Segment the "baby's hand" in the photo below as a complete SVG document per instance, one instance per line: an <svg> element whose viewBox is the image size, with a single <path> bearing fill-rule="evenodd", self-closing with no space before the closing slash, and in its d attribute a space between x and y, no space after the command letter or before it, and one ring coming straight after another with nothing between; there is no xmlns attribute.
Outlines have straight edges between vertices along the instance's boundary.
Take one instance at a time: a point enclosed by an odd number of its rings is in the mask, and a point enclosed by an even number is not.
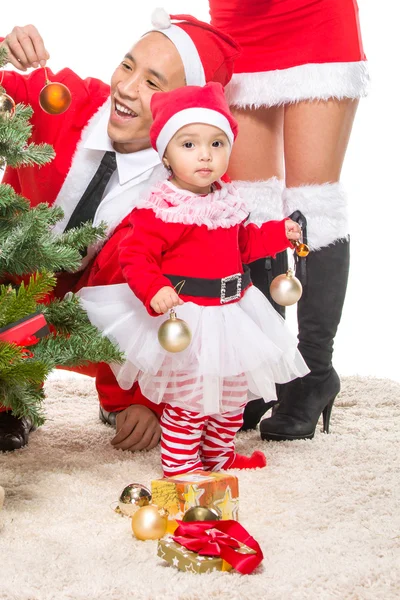
<svg viewBox="0 0 400 600"><path fill-rule="evenodd" d="M289 240L294 240L292 241L300 240L301 236L301 229L299 225L295 222L288 218L285 222L286 235Z"/></svg>
<svg viewBox="0 0 400 600"><path fill-rule="evenodd" d="M162 314L166 313L168 310L176 306L181 305L184 303L173 288L169 286L165 286L160 289L155 295L152 299L150 303L151 308L157 313Z"/></svg>

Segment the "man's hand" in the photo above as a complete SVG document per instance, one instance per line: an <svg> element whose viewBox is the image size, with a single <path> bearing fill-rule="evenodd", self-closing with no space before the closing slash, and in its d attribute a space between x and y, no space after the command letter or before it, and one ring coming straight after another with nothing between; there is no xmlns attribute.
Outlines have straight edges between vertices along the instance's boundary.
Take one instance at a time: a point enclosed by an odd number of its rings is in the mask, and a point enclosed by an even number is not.
<svg viewBox="0 0 400 600"><path fill-rule="evenodd" d="M152 299L150 303L151 308L157 313L166 313L170 309L176 306L181 305L184 303L173 288L169 286L164 286L158 291Z"/></svg>
<svg viewBox="0 0 400 600"><path fill-rule="evenodd" d="M161 430L157 416L148 408L142 405L131 405L126 409L117 414L116 421L116 427L117 433L110 443L117 449L133 451L146 450L151 450L158 444L161 434Z"/></svg>
<svg viewBox="0 0 400 600"><path fill-rule="evenodd" d="M285 220L285 225L286 235L289 240L296 241L300 240L301 236L301 229L299 225L295 222L290 219Z"/></svg>
<svg viewBox="0 0 400 600"><path fill-rule="evenodd" d="M8 59L11 64L18 69L24 71L31 67L36 68L40 66L44 67L50 56L46 49L42 38L35 26L31 25L27 25L22 27L16 26L0 45L8 50Z"/></svg>

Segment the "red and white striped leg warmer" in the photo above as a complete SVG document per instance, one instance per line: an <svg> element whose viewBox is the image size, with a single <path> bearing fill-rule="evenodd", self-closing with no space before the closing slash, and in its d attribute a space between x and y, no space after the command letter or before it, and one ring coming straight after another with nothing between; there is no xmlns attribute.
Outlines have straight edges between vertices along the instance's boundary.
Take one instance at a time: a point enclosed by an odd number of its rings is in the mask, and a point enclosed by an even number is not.
<svg viewBox="0 0 400 600"><path fill-rule="evenodd" d="M243 424L243 415L244 407L237 410L224 414L210 416L204 429L200 451L200 455L203 463L203 468L206 470L218 471L225 468L229 468L235 457L235 446L234 439L237 432Z"/></svg>
<svg viewBox="0 0 400 600"><path fill-rule="evenodd" d="M203 469L203 465L199 455L199 451L204 425L207 420L206 416L166 404L160 420L160 424L162 432L161 439L161 458L164 475L167 477L181 474L198 469Z"/></svg>
<svg viewBox="0 0 400 600"><path fill-rule="evenodd" d="M216 415L211 415L203 431L202 441L200 449L200 456L202 460L204 469L216 471L232 468L244 469L262 467L266 465L265 456L260 452L255 452L250 458L235 453L235 444L234 439L237 432L243 424L243 417L244 407L247 400L247 383L244 374L230 378L225 378L223 382L222 399L224 406L229 406L233 399L236 407L239 401L243 406L238 409Z"/></svg>

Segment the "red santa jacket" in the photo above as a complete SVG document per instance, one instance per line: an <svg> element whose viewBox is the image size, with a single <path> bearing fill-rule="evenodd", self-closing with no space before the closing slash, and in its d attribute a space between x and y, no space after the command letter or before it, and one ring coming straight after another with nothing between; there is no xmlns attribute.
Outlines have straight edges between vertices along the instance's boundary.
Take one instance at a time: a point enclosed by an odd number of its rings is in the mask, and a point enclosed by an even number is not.
<svg viewBox="0 0 400 600"><path fill-rule="evenodd" d="M52 144L56 155L53 161L42 167L36 166L15 169L7 167L2 182L11 184L15 190L29 200L33 207L42 201L51 205L55 202L61 190L72 164L74 155L81 139L83 130L93 116L109 97L110 89L108 85L95 78L82 79L69 69L64 69L54 75L49 69L37 69L27 75L11 71L2 71L3 80L2 84L6 91L14 100L31 106L34 112L31 120L32 130L31 142ZM39 104L39 95L46 82L46 70L50 81L62 82L71 91L72 101L68 110L61 115L50 115L43 111ZM76 202L80 199L78 195Z"/></svg>
<svg viewBox="0 0 400 600"><path fill-rule="evenodd" d="M247 210L231 184L224 185L220 191L229 193L233 203L230 208L225 197L220 200L217 194L207 207L201 205L201 199L192 194L188 198L199 211L196 216L185 214L184 199L180 207L173 206L167 197L160 211L157 203L164 192L174 197L176 188L162 181L152 191L149 198L144 200L142 208L136 209L126 218L113 235L113 253L97 257L86 286L127 283L139 299L143 302L150 314L155 315L150 306L151 299L164 286L172 285L166 274L187 277L218 279L243 272L243 263L249 263L266 256L273 256L291 246L286 236L285 221L270 221L259 227L253 224L244 225L243 221L247 216ZM221 305L220 298L185 296L184 285L180 294L184 301L190 301L203 305ZM231 210L229 214L223 214L225 202ZM210 217L210 208L215 210Z"/></svg>

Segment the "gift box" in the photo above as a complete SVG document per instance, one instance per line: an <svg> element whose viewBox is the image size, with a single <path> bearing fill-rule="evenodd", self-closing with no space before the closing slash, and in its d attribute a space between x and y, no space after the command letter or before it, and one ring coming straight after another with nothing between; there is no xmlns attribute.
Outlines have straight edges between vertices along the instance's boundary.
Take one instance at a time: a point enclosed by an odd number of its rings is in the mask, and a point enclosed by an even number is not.
<svg viewBox="0 0 400 600"><path fill-rule="evenodd" d="M42 337L49 335L50 331L44 316L41 312L36 312L7 325L0 329L0 341L18 344L16 345L27 346L37 343Z"/></svg>
<svg viewBox="0 0 400 600"><path fill-rule="evenodd" d="M186 522L178 521L178 526L173 536L159 540L157 554L172 565L185 572L200 573L215 571L229 571L233 568L243 574L250 574L258 567L263 558L263 553L257 541L248 533L244 527L234 520L227 520L223 521L208 521Z"/></svg>
<svg viewBox="0 0 400 600"><path fill-rule="evenodd" d="M171 536L158 541L157 554L171 565L182 571L194 573L203 573L215 571L230 571L233 567L220 557L210 556L201 556L195 552L191 551L174 541Z"/></svg>
<svg viewBox="0 0 400 600"><path fill-rule="evenodd" d="M224 473L217 473L199 470L187 474L154 480L151 483L152 503L167 510L169 514L169 519L173 520L182 518L188 509L197 506L201 506L213 509L221 520L238 520L239 512L239 501L238 480L236 476Z"/></svg>

